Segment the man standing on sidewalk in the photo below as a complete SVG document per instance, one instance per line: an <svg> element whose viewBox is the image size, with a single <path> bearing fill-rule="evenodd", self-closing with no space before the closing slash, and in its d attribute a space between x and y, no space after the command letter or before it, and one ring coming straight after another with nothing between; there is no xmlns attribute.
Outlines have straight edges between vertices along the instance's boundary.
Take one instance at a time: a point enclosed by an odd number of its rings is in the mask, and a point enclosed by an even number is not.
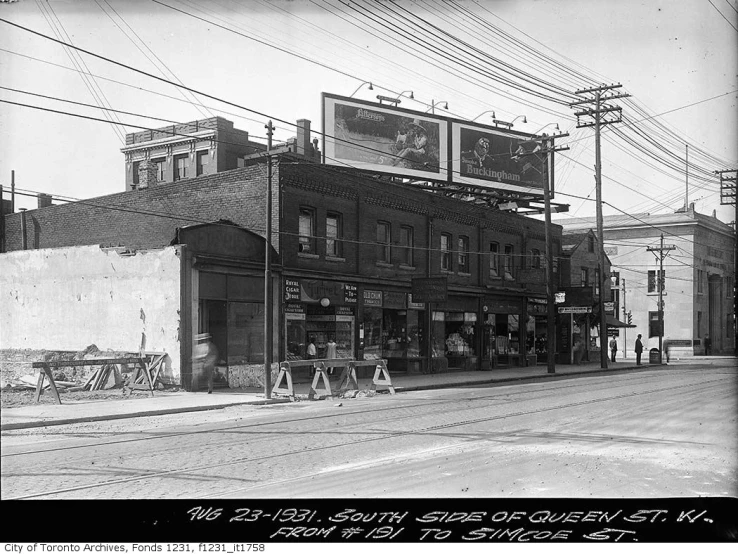
<svg viewBox="0 0 738 554"><path fill-rule="evenodd" d="M636 363L637 365L641 365L641 357L643 349L643 345L641 339L642 335L638 334L635 344Z"/></svg>
<svg viewBox="0 0 738 554"><path fill-rule="evenodd" d="M610 339L609 345L611 352L611 360L613 363L616 362L617 345L617 341L614 337Z"/></svg>

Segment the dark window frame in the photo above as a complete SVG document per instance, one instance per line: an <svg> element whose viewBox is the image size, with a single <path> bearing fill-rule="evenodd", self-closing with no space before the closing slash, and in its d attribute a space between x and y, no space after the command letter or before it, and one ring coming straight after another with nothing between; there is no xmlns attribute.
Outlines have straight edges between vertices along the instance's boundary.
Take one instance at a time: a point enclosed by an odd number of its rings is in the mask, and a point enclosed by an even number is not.
<svg viewBox="0 0 738 554"><path fill-rule="evenodd" d="M469 257L470 241L469 237L464 235L460 235L457 240L458 248L458 253L457 260L459 273L463 273L467 274L470 273L470 259Z"/></svg>
<svg viewBox="0 0 738 554"><path fill-rule="evenodd" d="M391 263L391 224L386 221L377 221L376 232L377 254L377 261L384 263ZM384 237L380 237L380 230L384 230Z"/></svg>
<svg viewBox="0 0 738 554"><path fill-rule="evenodd" d="M500 278L500 246L498 242L490 242L489 245L490 256L489 265L489 276L492 278Z"/></svg>
<svg viewBox="0 0 738 554"><path fill-rule="evenodd" d="M401 255L402 257L401 264L411 267L414 265L414 227L406 225L400 225L400 237Z"/></svg>
<svg viewBox="0 0 738 554"><path fill-rule="evenodd" d="M196 152L195 156L196 160L196 176L203 175L205 167L210 162L202 163L201 162L202 159L206 159L209 155L208 150L202 150Z"/></svg>
<svg viewBox="0 0 738 554"><path fill-rule="evenodd" d="M176 181L187 179L188 159L188 154L178 154L173 156L173 180ZM180 173L179 161L183 161L182 168Z"/></svg>
<svg viewBox="0 0 738 554"><path fill-rule="evenodd" d="M326 256L335 257L339 258L343 256L343 216L340 212L330 211L326 213L326 237L325 241L326 245ZM329 232L330 227L328 222L332 219L336 220L335 229L335 235L331 236Z"/></svg>
<svg viewBox="0 0 738 554"><path fill-rule="evenodd" d="M453 236L448 233L441 233L440 238L441 265L440 268L444 271L453 271L453 262L451 246L453 242Z"/></svg>
<svg viewBox="0 0 738 554"><path fill-rule="evenodd" d="M298 218L298 253L317 255L317 238L315 233L317 217L317 212L316 208L309 206L300 206ZM306 235L303 230L303 221L308 221L310 229Z"/></svg>

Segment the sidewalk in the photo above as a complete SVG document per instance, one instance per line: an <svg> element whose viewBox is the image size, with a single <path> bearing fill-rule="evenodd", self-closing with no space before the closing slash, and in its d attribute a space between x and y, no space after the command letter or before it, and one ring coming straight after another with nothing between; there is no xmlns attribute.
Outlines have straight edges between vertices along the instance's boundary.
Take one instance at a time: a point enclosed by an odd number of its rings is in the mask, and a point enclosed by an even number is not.
<svg viewBox="0 0 738 554"><path fill-rule="evenodd" d="M63 404L42 404L3 409L0 413L0 430L4 431L65 424L220 409L230 406L289 403L289 399L281 396L266 399L263 392L248 392L226 389L216 389L213 394L184 392L156 394L152 397L136 399L76 401L67 401L61 396ZM634 360L621 360L604 369L600 368L600 361L584 363L580 365L557 365L553 374L548 374L546 364L521 368L497 369L489 371L454 372L435 374L391 374L391 381L397 392L422 390L561 378L638 369L643 370L661 367L660 365L644 363L637 367ZM308 395L310 383L294 383L295 395ZM359 390L365 390L372 382L367 379L359 379ZM335 394L338 377L334 377L331 383ZM379 392L387 390L387 386L377 386Z"/></svg>

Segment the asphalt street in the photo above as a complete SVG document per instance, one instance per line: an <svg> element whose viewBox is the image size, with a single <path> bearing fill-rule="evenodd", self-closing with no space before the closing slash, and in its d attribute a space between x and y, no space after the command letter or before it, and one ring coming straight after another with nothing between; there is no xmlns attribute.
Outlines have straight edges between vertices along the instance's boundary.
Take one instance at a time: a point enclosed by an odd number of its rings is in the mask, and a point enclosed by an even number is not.
<svg viewBox="0 0 738 554"><path fill-rule="evenodd" d="M709 496L738 496L738 427L736 406L738 374L733 360L710 364L678 364L656 370L577 377L568 380L429 390L361 398L258 406L246 405L211 411L93 422L2 432L2 498L79 499L296 498L551 497L598 498Z"/></svg>

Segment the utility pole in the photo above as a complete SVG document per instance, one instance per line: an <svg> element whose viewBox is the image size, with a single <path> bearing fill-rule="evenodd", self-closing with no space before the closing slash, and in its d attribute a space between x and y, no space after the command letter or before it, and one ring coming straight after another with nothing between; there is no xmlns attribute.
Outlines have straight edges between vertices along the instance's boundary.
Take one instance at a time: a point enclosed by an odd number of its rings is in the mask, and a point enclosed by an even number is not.
<svg viewBox="0 0 738 554"><path fill-rule="evenodd" d="M720 177L721 205L735 205L734 231L736 235L736 243L733 248L738 250L738 190L737 185L738 169L715 171ZM733 281L734 285L733 296L734 301L733 312L734 336L734 355L738 357L738 303L736 281L738 277L738 255L734 255L734 259L735 263ZM729 174L732 173L732 177L725 177L724 174Z"/></svg>
<svg viewBox="0 0 738 554"><path fill-rule="evenodd" d="M264 383L266 400L271 398L271 371L273 347L273 304L271 263L272 235L272 137L274 129L271 119L266 126L268 139L267 146L267 183L266 206L266 241L265 245L264 298L265 311L264 332L264 362L265 378Z"/></svg>
<svg viewBox="0 0 738 554"><path fill-rule="evenodd" d="M665 280L663 268L663 261L666 256L665 252L676 249L675 245L664 246L664 238L663 233L660 236L660 247L658 248L647 247L647 251L656 252L660 252L657 256L660 264L659 274L656 280L656 286L658 287L659 297L658 304L659 338L659 364L662 360L663 338L663 314L664 310L663 291L665 284Z"/></svg>
<svg viewBox="0 0 738 554"><path fill-rule="evenodd" d="M570 104L571 107L587 104L595 106L575 113L577 117L577 128L594 126L595 131L596 160L595 165L597 224L597 231L599 246L599 274L598 279L600 320L599 324L601 368L605 369L608 365L608 360L606 346L607 329L606 316L604 309L604 286L606 278L604 274L605 266L603 222L602 209L600 131L602 125L622 122L622 108L603 104L614 99L629 97L627 93L608 94L603 97L601 93L623 86L618 84L616 85L603 85L598 87L576 91L577 95L595 95ZM580 123L580 116L591 116L595 122ZM616 114L617 119L607 117L611 114Z"/></svg>
<svg viewBox="0 0 738 554"><path fill-rule="evenodd" d="M550 200L551 196L549 179L551 174L550 170L542 173L543 180L545 223L546 286L547 294L547 373L555 373L556 332L555 325L556 314L553 263L553 250L551 232L551 213ZM545 135L532 139L540 143L541 150L520 156L536 155L544 168L543 161L544 157L559 151L569 150L569 147L555 147L553 138L570 136L567 132L552 136ZM554 158L550 158L552 164Z"/></svg>
<svg viewBox="0 0 738 554"><path fill-rule="evenodd" d="M625 278L621 279L622 283L623 308L622 306L625 323L630 323L627 321L626 302L626 289ZM627 356L627 328L623 326L623 358L625 359Z"/></svg>
<svg viewBox="0 0 738 554"><path fill-rule="evenodd" d="M685 172L686 176L685 181L685 204L684 208L686 213L689 207L688 201L689 191L689 178L688 155L688 144L685 144Z"/></svg>

